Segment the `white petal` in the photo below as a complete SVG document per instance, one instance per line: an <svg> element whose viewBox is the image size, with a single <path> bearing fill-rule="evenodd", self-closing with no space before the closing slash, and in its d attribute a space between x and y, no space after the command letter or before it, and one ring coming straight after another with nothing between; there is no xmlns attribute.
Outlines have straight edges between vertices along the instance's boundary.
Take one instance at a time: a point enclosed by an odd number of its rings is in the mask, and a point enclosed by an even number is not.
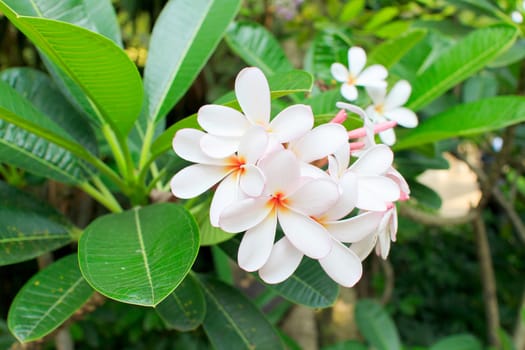
<svg viewBox="0 0 525 350"><path fill-rule="evenodd" d="M351 47L348 51L348 60L350 73L355 77L359 75L359 74L363 69L366 63L367 58L366 53L361 47Z"/></svg>
<svg viewBox="0 0 525 350"><path fill-rule="evenodd" d="M246 163L250 164L254 164L261 158L265 151L267 147L269 139L268 135L264 129L260 127L253 127L249 129L241 139L238 149L238 153L239 157L244 158Z"/></svg>
<svg viewBox="0 0 525 350"><path fill-rule="evenodd" d="M390 235L385 231L380 231L378 235L378 237L379 253L382 259L386 260L388 256L390 249Z"/></svg>
<svg viewBox="0 0 525 350"><path fill-rule="evenodd" d="M244 231L256 226L269 215L273 208L267 204L269 198L250 198L235 202L225 208L222 212L219 218L219 225L225 232L235 233Z"/></svg>
<svg viewBox="0 0 525 350"><path fill-rule="evenodd" d="M337 240L346 243L354 243L362 240L376 231L383 217L384 213L382 212L365 212L367 213L360 214L351 218L339 221L325 223L324 225L328 232Z"/></svg>
<svg viewBox="0 0 525 350"><path fill-rule="evenodd" d="M246 231L241 241L238 251L238 263L241 268L250 272L258 270L267 262L273 247L277 222L277 218L274 212L273 214L269 215L260 223L254 227Z"/></svg>
<svg viewBox="0 0 525 350"><path fill-rule="evenodd" d="M399 188L395 182L389 178L384 176L360 176L358 182L358 198L355 206L363 210L383 211L387 210L386 203L395 201L399 199L400 193Z"/></svg>
<svg viewBox="0 0 525 350"><path fill-rule="evenodd" d="M358 91L355 85L351 85L344 82L341 86L340 91L341 95L346 99L350 101L353 101L357 99L358 95Z"/></svg>
<svg viewBox="0 0 525 350"><path fill-rule="evenodd" d="M191 198L201 194L218 182L229 172L226 167L199 164L195 164L184 168L174 175L170 182L171 190L176 197L183 198Z"/></svg>
<svg viewBox="0 0 525 350"><path fill-rule="evenodd" d="M328 124L323 124L313 129L290 146L292 150L301 161L308 163L323 158L337 151L339 148L347 143L348 138L346 130L343 125L330 123Z"/></svg>
<svg viewBox="0 0 525 350"><path fill-rule="evenodd" d="M336 81L342 82L346 82L348 80L349 76L349 72L347 68L343 65L340 63L333 63L331 66L331 72L332 76L336 79Z"/></svg>
<svg viewBox="0 0 525 350"><path fill-rule="evenodd" d="M326 256L330 252L332 245L332 240L326 230L318 223L309 217L287 209L278 209L278 219L285 235L294 246L304 254L314 259L318 259Z"/></svg>
<svg viewBox="0 0 525 350"><path fill-rule="evenodd" d="M350 168L350 171L360 175L381 175L387 172L391 166L393 161L393 153L390 148L384 145L375 145L366 151L354 162Z"/></svg>
<svg viewBox="0 0 525 350"><path fill-rule="evenodd" d="M416 114L411 110L407 108L401 107L392 110L385 113L385 116L389 119L395 121L400 125L407 128L415 128L418 124L418 119Z"/></svg>
<svg viewBox="0 0 525 350"><path fill-rule="evenodd" d="M337 170L338 168L337 174L331 172L329 173L333 176L341 177L344 172L348 168L350 160L350 147L349 145L346 141L341 147L336 150L333 154L337 163Z"/></svg>
<svg viewBox="0 0 525 350"><path fill-rule="evenodd" d="M334 221L339 219L349 214L354 208L357 201L358 191L358 178L355 174L351 172L347 172L341 177L339 184L341 191L339 198L335 204L325 212L323 214L324 221Z"/></svg>
<svg viewBox="0 0 525 350"><path fill-rule="evenodd" d="M354 243L350 246L350 249L358 255L362 262L366 257L368 257L374 248L376 244L378 236L376 232L372 234L367 236L362 240L358 242Z"/></svg>
<svg viewBox="0 0 525 350"><path fill-rule="evenodd" d="M191 162L209 164L221 164L225 161L215 159L210 157L203 152L200 145L201 138L206 134L200 130L187 128L189 129L181 129L176 133L172 143L173 148L176 154L180 157Z"/></svg>
<svg viewBox="0 0 525 350"><path fill-rule="evenodd" d="M261 195L263 191L265 184L265 179L264 175L260 169L253 165L247 164L243 166L242 172L240 176L240 187L243 192L247 195L252 197L256 197Z"/></svg>
<svg viewBox="0 0 525 350"><path fill-rule="evenodd" d="M339 199L339 190L337 184L330 179L316 179L308 182L299 188L292 194L286 198L288 206L308 216L314 216L322 213L329 209Z"/></svg>
<svg viewBox="0 0 525 350"><path fill-rule="evenodd" d="M400 188L401 191L407 194L410 194L410 189L408 184L404 178L397 170L392 167L388 170L388 171L386 175L387 176L392 179L397 183Z"/></svg>
<svg viewBox="0 0 525 350"><path fill-rule="evenodd" d="M269 258L265 265L259 270L259 275L263 281L270 284L274 284L282 282L292 275L299 265L304 255L292 245L285 236L274 245Z"/></svg>
<svg viewBox="0 0 525 350"><path fill-rule="evenodd" d="M359 256L354 252L339 242L334 242L331 252L325 257L319 260L320 265L333 280L344 287L352 287L359 281L362 275L362 265Z"/></svg>
<svg viewBox="0 0 525 350"><path fill-rule="evenodd" d="M212 226L219 227L219 219L220 215L225 208L239 198L238 187L238 172L236 172L231 174L225 178L221 182L217 187L212 199L210 207L210 221Z"/></svg>
<svg viewBox="0 0 525 350"><path fill-rule="evenodd" d="M359 76L356 81L356 85L361 86L365 86L386 87L386 81L384 80L388 77L388 72L384 66L376 64L366 68Z"/></svg>
<svg viewBox="0 0 525 350"><path fill-rule="evenodd" d="M312 129L314 122L314 117L310 106L299 104L288 107L281 112L270 122L270 129L273 135L282 143L288 142L296 139L302 136Z"/></svg>
<svg viewBox="0 0 525 350"><path fill-rule="evenodd" d="M384 144L389 146L393 145L396 141L396 137L395 134L394 129L389 129L379 133L379 136L381 140Z"/></svg>
<svg viewBox="0 0 525 350"><path fill-rule="evenodd" d="M266 182L266 186L265 193L274 194L277 192L281 192L283 194L287 193L290 188L295 187L297 182L299 181L300 173L299 163L294 154L289 149L272 153L263 158L259 163L259 167L265 176Z"/></svg>
<svg viewBox="0 0 525 350"><path fill-rule="evenodd" d="M199 109L197 119L200 126L206 131L214 135L221 136L240 137L250 128L250 123L242 113L232 108L219 105L205 105Z"/></svg>
<svg viewBox="0 0 525 350"><path fill-rule="evenodd" d="M300 171L301 177L312 179L330 179L331 177L322 169L316 166L309 163L300 162Z"/></svg>
<svg viewBox="0 0 525 350"><path fill-rule="evenodd" d="M255 67L251 67L247 68L244 68L237 76L235 83L235 93L238 101L247 119L256 125L267 126L270 119L270 109L271 103L269 86L266 78L261 70Z"/></svg>
<svg viewBox="0 0 525 350"><path fill-rule="evenodd" d="M394 207L392 210L392 216L390 220L390 227L389 225L390 237L391 241L395 242L398 228L398 221L397 210L395 206Z"/></svg>
<svg viewBox="0 0 525 350"><path fill-rule="evenodd" d="M373 108L375 106L379 105L384 104L386 93L386 86L382 87L374 86L369 86L365 88L367 89L366 90L371 99L372 99L374 106L370 106ZM367 113L369 113L369 109L367 109Z"/></svg>
<svg viewBox="0 0 525 350"><path fill-rule="evenodd" d="M385 103L385 110L388 111L404 105L408 100L411 93L411 85L405 80L401 80L396 83L391 90L386 98Z"/></svg>
<svg viewBox="0 0 525 350"><path fill-rule="evenodd" d="M215 158L225 158L235 153L238 149L240 140L239 138L218 136L213 135L209 134L202 135L200 142L200 146L203 152L210 157Z"/></svg>

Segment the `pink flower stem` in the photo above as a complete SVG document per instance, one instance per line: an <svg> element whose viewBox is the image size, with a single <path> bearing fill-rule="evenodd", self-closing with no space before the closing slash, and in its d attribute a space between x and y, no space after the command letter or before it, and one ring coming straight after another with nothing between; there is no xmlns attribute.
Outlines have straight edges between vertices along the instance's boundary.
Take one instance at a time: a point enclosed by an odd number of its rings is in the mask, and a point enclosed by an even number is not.
<svg viewBox="0 0 525 350"><path fill-rule="evenodd" d="M347 115L346 110L343 109L342 108L330 122L332 123L336 123L341 124L347 119Z"/></svg>
<svg viewBox="0 0 525 350"><path fill-rule="evenodd" d="M386 130L393 128L397 125L397 122L393 121L388 121L378 124L374 125L374 134L377 134ZM348 137L353 139L358 138L365 137L366 135L366 129L364 128L359 128L348 132Z"/></svg>

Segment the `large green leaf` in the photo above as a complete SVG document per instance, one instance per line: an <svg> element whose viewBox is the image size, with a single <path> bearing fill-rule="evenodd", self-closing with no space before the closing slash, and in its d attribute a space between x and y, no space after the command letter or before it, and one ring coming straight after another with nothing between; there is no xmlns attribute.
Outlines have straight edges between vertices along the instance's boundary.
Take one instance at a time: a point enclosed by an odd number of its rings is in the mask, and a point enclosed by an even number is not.
<svg viewBox="0 0 525 350"><path fill-rule="evenodd" d="M204 319L206 312L206 305L203 292L199 283L189 273L181 284L165 299L159 304L155 308L160 317L162 318L167 326L182 332L192 330L201 325Z"/></svg>
<svg viewBox="0 0 525 350"><path fill-rule="evenodd" d="M347 53L349 48L352 44L351 40L347 34L339 29L331 28L327 28L316 35L312 44L311 66L314 73L317 77L330 82L333 78L330 71L330 68L333 63L338 62L344 65L348 65Z"/></svg>
<svg viewBox="0 0 525 350"><path fill-rule="evenodd" d="M279 284L271 285L266 286L272 289L279 294L292 302L312 307L326 307L331 305L335 302L339 289L338 285L331 279L326 274L322 269L317 261L311 259L305 258L291 277ZM240 241L240 237L235 237L225 242L221 243L220 248L224 250L235 262Z"/></svg>
<svg viewBox="0 0 525 350"><path fill-rule="evenodd" d="M414 110L419 110L430 102L444 93L455 85L459 83L484 67L500 54L509 48L515 40L518 33L516 27L503 24L496 25L476 30L458 42L448 50L442 54L424 71L412 83L412 95L407 103L407 107Z"/></svg>
<svg viewBox="0 0 525 350"><path fill-rule="evenodd" d="M88 226L79 241L79 260L82 273L91 286L104 295L122 302L148 306L155 306L170 294L182 281L190 269L196 257L199 246L198 229L192 216L181 206L169 203L163 203L140 208L135 208L126 212L100 217Z"/></svg>
<svg viewBox="0 0 525 350"><path fill-rule="evenodd" d="M69 151L73 149L81 153L86 153L83 147L76 143L59 125L40 113L32 104L5 82L0 80L0 161L25 169L38 175L51 178L61 182L76 184L81 182L84 176L81 161Z"/></svg>
<svg viewBox="0 0 525 350"><path fill-rule="evenodd" d="M236 289L222 282L211 278L201 277L200 281L203 288L207 305L207 311L203 325L204 329L214 348L219 350L242 349L285 349L276 331L258 309L242 294Z"/></svg>
<svg viewBox="0 0 525 350"><path fill-rule="evenodd" d="M507 126L525 121L525 98L517 96L499 96L456 106L425 121L416 128L412 130L403 136L394 147L396 149L402 149L426 143L434 142L452 137L472 135L499 129Z"/></svg>
<svg viewBox="0 0 525 350"><path fill-rule="evenodd" d="M483 348L481 343L478 339L473 336L469 334L460 334L447 337L440 340L429 348L429 350L482 350Z"/></svg>
<svg viewBox="0 0 525 350"><path fill-rule="evenodd" d="M72 241L71 233L72 225L60 214L53 208L29 195L0 181L0 265L12 264L34 258L45 252L51 251L67 244Z"/></svg>
<svg viewBox="0 0 525 350"><path fill-rule="evenodd" d="M141 109L143 97L143 90L140 76L135 66L121 48L105 37L77 26L64 22L40 18L20 16L0 1L0 8L14 25L19 29L58 67L88 96L101 122L111 124L114 129L126 134L130 131Z"/></svg>
<svg viewBox="0 0 525 350"><path fill-rule="evenodd" d="M78 310L92 295L93 291L83 278L78 267L77 255L76 254L60 259L31 278L18 293L11 305L8 316L8 327L19 341L24 342L39 339L48 334L58 327Z"/></svg>
<svg viewBox="0 0 525 350"><path fill-rule="evenodd" d="M226 42L234 52L242 58L248 65L259 67L265 74L269 76L279 72L285 72L295 69L287 58L277 39L263 26L254 22L235 22L229 27L225 37Z"/></svg>
<svg viewBox="0 0 525 350"><path fill-rule="evenodd" d="M382 43L374 48L370 53L368 58L369 64L381 64L386 67L389 68L395 64L411 49L421 40L426 36L426 30L420 29L415 29L388 41Z"/></svg>
<svg viewBox="0 0 525 350"><path fill-rule="evenodd" d="M381 350L401 350L401 343L399 337L399 335L394 323L385 310L378 304L371 300L359 300L356 306L355 314L356 320L359 330L363 336L374 349Z"/></svg>
<svg viewBox="0 0 525 350"><path fill-rule="evenodd" d="M97 146L96 136L91 126L84 117L70 104L67 101L51 79L43 72L30 68L13 68L5 70L0 73L0 79L5 81L23 96L32 103L34 107L53 121L62 128L77 141L88 150L96 154Z"/></svg>
<svg viewBox="0 0 525 350"><path fill-rule="evenodd" d="M150 120L158 121L163 118L188 89L218 44L229 23L236 14L240 6L240 0L207 0L185 1L170 0L166 5L156 22L152 35L144 77L144 84L146 95L147 113Z"/></svg>

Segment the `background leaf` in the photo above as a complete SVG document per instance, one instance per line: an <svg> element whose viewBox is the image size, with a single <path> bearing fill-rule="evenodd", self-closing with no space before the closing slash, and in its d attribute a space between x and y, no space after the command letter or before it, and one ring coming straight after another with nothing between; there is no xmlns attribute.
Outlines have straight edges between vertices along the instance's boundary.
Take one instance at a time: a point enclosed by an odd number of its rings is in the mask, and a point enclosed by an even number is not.
<svg viewBox="0 0 525 350"><path fill-rule="evenodd" d="M76 254L72 254L57 261L38 273L27 282L17 295L11 305L8 316L8 326L17 339L23 342L39 339L48 334L58 327L65 321L90 298L93 292L80 273Z"/></svg>
<svg viewBox="0 0 525 350"><path fill-rule="evenodd" d="M6 265L32 259L46 252L51 251L72 242L71 232L73 226L59 213L52 207L23 192L12 187L0 180L0 265Z"/></svg>
<svg viewBox="0 0 525 350"><path fill-rule="evenodd" d="M200 281L204 292L207 305L207 311L203 325L204 329L214 348L219 350L242 349L285 349L278 335L275 330L257 308L242 294L234 288L222 282L206 277L200 277Z"/></svg>
<svg viewBox="0 0 525 350"><path fill-rule="evenodd" d="M456 106L423 122L416 128L404 135L394 147L394 149L402 149L418 145L437 141L453 137L477 134L499 129L525 120L525 98L516 96L499 96Z"/></svg>
<svg viewBox="0 0 525 350"><path fill-rule="evenodd" d="M368 64L380 64L388 68L392 67L396 63L421 40L426 36L426 30L420 29L416 29L405 33L395 38L377 45L370 53L368 57Z"/></svg>
<svg viewBox="0 0 525 350"><path fill-rule="evenodd" d="M255 66L261 69L265 75L270 76L280 72L287 72L293 70L293 66L286 56L284 51L275 37L263 26L257 23L244 21L232 23L229 27L226 33L225 40L229 47L250 66Z"/></svg>
<svg viewBox="0 0 525 350"><path fill-rule="evenodd" d="M135 209L126 212L103 216L92 222L85 230L79 241L79 261L83 275L93 288L106 296L122 302L148 306L155 306L165 298L181 283L195 260L199 246L198 229L192 216L181 206L168 203L163 203Z"/></svg>
<svg viewBox="0 0 525 350"><path fill-rule="evenodd" d="M363 336L371 346L378 350L401 350L401 345L398 333L393 321L382 307L372 300L359 300L356 306L355 315L359 330Z"/></svg>
<svg viewBox="0 0 525 350"><path fill-rule="evenodd" d="M195 329L202 324L206 313L206 305L203 292L199 283L189 273L179 286L169 296L156 306L156 311L168 327L183 332Z"/></svg>
<svg viewBox="0 0 525 350"><path fill-rule="evenodd" d="M483 348L481 342L473 336L469 334L462 334L460 335L455 335L444 338L439 341L430 347L429 350L482 350Z"/></svg>

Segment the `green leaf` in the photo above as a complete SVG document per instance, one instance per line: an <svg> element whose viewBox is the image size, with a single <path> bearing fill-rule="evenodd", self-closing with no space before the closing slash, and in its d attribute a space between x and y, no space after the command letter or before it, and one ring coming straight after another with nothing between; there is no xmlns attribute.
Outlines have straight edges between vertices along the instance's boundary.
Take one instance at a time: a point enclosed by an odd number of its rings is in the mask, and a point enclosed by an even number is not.
<svg viewBox="0 0 525 350"><path fill-rule="evenodd" d="M212 226L210 221L209 214L209 205L205 205L196 213L195 218L199 227L200 238L200 242L201 246L205 246L214 245L225 241L233 237L233 235L224 231L218 227Z"/></svg>
<svg viewBox="0 0 525 350"><path fill-rule="evenodd" d="M258 309L242 294L234 288L222 282L206 277L201 277L200 280L204 292L207 305L207 312L204 320L203 327L213 347L219 350L242 349L285 349L276 331Z"/></svg>
<svg viewBox="0 0 525 350"><path fill-rule="evenodd" d="M375 12L371 18L363 28L367 31L371 31L376 30L390 21L398 15L400 11L398 7L390 6L388 7L382 7L379 11Z"/></svg>
<svg viewBox="0 0 525 350"><path fill-rule="evenodd" d="M74 1L40 0L23 1L17 0L2 0L3 3L19 16L42 17L42 18L53 19L74 24L103 35L110 39L117 45L122 46L120 31L116 15L110 0L72 0Z"/></svg>
<svg viewBox="0 0 525 350"><path fill-rule="evenodd" d="M16 263L34 258L46 252L51 251L72 242L71 232L73 226L52 207L23 192L12 187L0 180L0 265L4 265Z"/></svg>
<svg viewBox="0 0 525 350"><path fill-rule="evenodd" d="M352 46L352 42L346 33L338 29L328 28L316 35L312 44L312 62L311 66L316 77L326 81L332 81L333 79L330 70L331 65L336 62L346 65L348 64L348 59L347 57L348 49Z"/></svg>
<svg viewBox="0 0 525 350"><path fill-rule="evenodd" d="M59 260L38 273L29 280L19 292L11 305L8 316L8 327L19 341L24 342L40 339L54 330L75 313L92 295L93 291L83 278L78 267L77 255L73 254Z"/></svg>
<svg viewBox="0 0 525 350"><path fill-rule="evenodd" d="M518 32L516 28L509 25L500 24L489 27L476 30L458 42L448 50L442 54L423 72L412 83L412 95L407 103L407 107L414 110L418 110L423 107L455 85L459 83L484 67L500 54L509 48L516 38Z"/></svg>
<svg viewBox="0 0 525 350"><path fill-rule="evenodd" d="M158 121L162 119L188 89L220 41L227 26L236 14L240 6L240 0L197 0L195 1L169 1L161 13L153 30L144 77L148 116L150 120Z"/></svg>
<svg viewBox="0 0 525 350"><path fill-rule="evenodd" d="M447 337L440 340L429 348L429 350L482 350L483 348L481 343L478 339L473 336L469 334L461 334Z"/></svg>
<svg viewBox="0 0 525 350"><path fill-rule="evenodd" d="M393 321L384 309L378 304L371 300L359 300L356 306L355 314L356 320L359 330L363 336L371 346L378 350L401 350L401 345L399 335Z"/></svg>
<svg viewBox="0 0 525 350"><path fill-rule="evenodd" d="M313 307L326 307L332 305L335 301L340 287L324 272L317 261L305 257L299 266L292 276L282 283L273 285L267 285L267 287L273 290L283 297L295 303ZM232 260L236 261L238 247L240 244L240 237L235 237L219 245L224 250Z"/></svg>
<svg viewBox="0 0 525 350"><path fill-rule="evenodd" d="M112 125L114 130L118 130L125 135L130 131L141 109L143 97L143 90L139 73L124 51L107 38L83 28L63 22L41 18L19 16L0 1L0 8L14 25L20 30L56 65L67 74L90 99L102 123L106 122Z"/></svg>
<svg viewBox="0 0 525 350"><path fill-rule="evenodd" d="M522 61L525 57L525 39L518 39L515 43L511 48L499 56L488 65L491 68L496 68L508 66L517 62Z"/></svg>
<svg viewBox="0 0 525 350"><path fill-rule="evenodd" d="M199 246L198 229L192 216L181 206L169 203L163 203L135 209L126 212L103 216L92 222L85 230L79 241L79 261L83 275L93 288L108 297L119 301L138 305L155 306L170 294L182 281L190 269L196 257Z"/></svg>
<svg viewBox="0 0 525 350"><path fill-rule="evenodd" d="M290 61L289 61L275 36L263 26L254 22L237 22L231 24L226 33L225 40L229 47L250 66L255 66L261 69L265 75L270 76L280 72L288 72L294 68Z"/></svg>
<svg viewBox="0 0 525 350"><path fill-rule="evenodd" d="M5 81L19 93L32 103L35 108L45 115L62 128L78 142L92 153L97 154L97 143L95 134L91 126L84 117L71 105L67 101L51 79L43 72L30 68L12 68L0 72L0 79Z"/></svg>
<svg viewBox="0 0 525 350"><path fill-rule="evenodd" d="M411 199L416 199L418 204L427 207L431 209L437 210L441 208L442 202L440 195L432 189L418 182L409 182L409 186L411 190Z"/></svg>
<svg viewBox="0 0 525 350"><path fill-rule="evenodd" d="M404 137L399 140L393 149L403 149L426 143L434 142L452 137L466 136L483 133L494 130L525 121L525 98L517 96L499 96L456 106L425 121L416 128L407 133Z"/></svg>
<svg viewBox="0 0 525 350"><path fill-rule="evenodd" d="M370 53L368 57L368 64L380 64L388 68L392 67L395 64L409 51L426 36L426 30L420 29L416 29L405 33L393 39L384 42L375 47Z"/></svg>
<svg viewBox="0 0 525 350"><path fill-rule="evenodd" d="M462 91L463 98L463 102L471 102L479 100L496 96L498 92L498 81L495 76L490 74L480 75L474 76L468 79L464 84Z"/></svg>
<svg viewBox="0 0 525 350"><path fill-rule="evenodd" d="M353 19L359 15L364 9L366 4L365 0L352 0L354 1L350 1L344 5L340 15L339 18L341 22L347 22Z"/></svg>
<svg viewBox="0 0 525 350"><path fill-rule="evenodd" d="M0 319L0 348L6 349L10 349L12 345L16 342L16 340L11 334L9 331L7 324L3 319Z"/></svg>
<svg viewBox="0 0 525 350"><path fill-rule="evenodd" d="M85 176L80 160L73 155L69 150L75 150L81 153L87 152L79 145L57 124L36 110L32 104L6 83L0 79L0 161L25 169L40 176L51 178L61 182L75 184L80 183Z"/></svg>
<svg viewBox="0 0 525 350"><path fill-rule="evenodd" d="M165 324L170 328L183 332L195 329L202 324L206 313L206 306L203 292L199 283L189 274L175 290L155 308L160 317L164 320Z"/></svg>
<svg viewBox="0 0 525 350"><path fill-rule="evenodd" d="M353 340L346 340L348 341L343 341L330 346L322 347L321 350L368 350L368 347L357 341Z"/></svg>

